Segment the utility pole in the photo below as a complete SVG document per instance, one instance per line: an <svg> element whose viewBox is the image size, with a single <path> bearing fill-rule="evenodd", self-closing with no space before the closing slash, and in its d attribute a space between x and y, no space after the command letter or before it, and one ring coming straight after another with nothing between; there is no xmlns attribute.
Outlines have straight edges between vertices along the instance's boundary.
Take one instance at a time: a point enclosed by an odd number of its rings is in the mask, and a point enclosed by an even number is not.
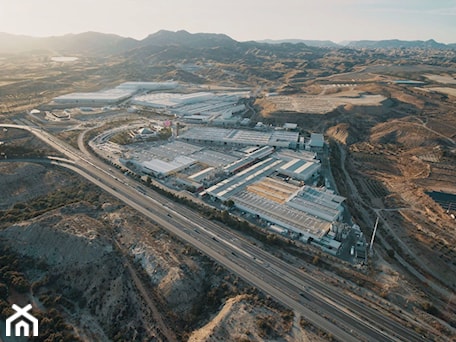
<svg viewBox="0 0 456 342"><path fill-rule="evenodd" d="M370 244L369 251L370 255L372 255L373 251L372 252L373 247L373 243L375 238L377 228L379 219L378 213L377 212L377 216L375 224L373 233Z"/></svg>

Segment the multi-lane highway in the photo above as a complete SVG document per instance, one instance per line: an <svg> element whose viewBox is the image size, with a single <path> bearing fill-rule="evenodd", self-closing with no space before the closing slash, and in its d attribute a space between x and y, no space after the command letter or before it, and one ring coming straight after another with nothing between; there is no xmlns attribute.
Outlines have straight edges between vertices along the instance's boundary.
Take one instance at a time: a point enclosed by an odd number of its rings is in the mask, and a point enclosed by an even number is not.
<svg viewBox="0 0 456 342"><path fill-rule="evenodd" d="M400 321L394 319L378 308L374 308L345 294L342 290L303 271L283 261L249 242L241 236L227 227L209 220L198 213L155 192L145 188L116 170L112 170L101 161L66 144L50 134L39 129L29 127L10 125L4 127L27 129L66 156L71 162L53 159L53 163L69 168L148 217L162 227L207 255L248 282L301 315L308 321L331 334L336 339L342 341L425 341L424 337L407 327L405 318Z"/></svg>

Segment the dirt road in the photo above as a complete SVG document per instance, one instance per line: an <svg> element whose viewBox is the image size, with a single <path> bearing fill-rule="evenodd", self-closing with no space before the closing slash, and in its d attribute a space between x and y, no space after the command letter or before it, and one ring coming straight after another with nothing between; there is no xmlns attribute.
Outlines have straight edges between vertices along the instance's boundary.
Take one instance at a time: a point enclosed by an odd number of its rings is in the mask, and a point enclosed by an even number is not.
<svg viewBox="0 0 456 342"><path fill-rule="evenodd" d="M420 261L420 259L397 235L382 215L381 211L374 208L370 204L365 202L358 190L345 166L346 164L346 151L338 142L337 145L340 155L340 168L342 171L353 202L359 204L357 208L361 215L363 220L368 226L373 227L374 223L371 218L371 216L366 208L368 208L376 213L378 216L382 225L383 230L394 237L395 241L400 244L401 248L413 259L420 268L435 279L439 279L437 274L427 267L425 263ZM445 298L449 298L451 293L427 276L396 253L395 258L400 264L405 269L410 273L426 284ZM376 237L386 249L395 249L384 239L382 232L377 231Z"/></svg>
<svg viewBox="0 0 456 342"><path fill-rule="evenodd" d="M131 276L136 287L141 294L146 303L151 310L154 320L159 327L160 331L168 342L177 341L176 335L168 327L163 320L161 315L155 304L153 299L150 297L149 293L144 286L140 278L137 274L135 269L130 262L125 256L124 263L128 270ZM123 250L122 249L121 245L115 240L116 245L119 250Z"/></svg>

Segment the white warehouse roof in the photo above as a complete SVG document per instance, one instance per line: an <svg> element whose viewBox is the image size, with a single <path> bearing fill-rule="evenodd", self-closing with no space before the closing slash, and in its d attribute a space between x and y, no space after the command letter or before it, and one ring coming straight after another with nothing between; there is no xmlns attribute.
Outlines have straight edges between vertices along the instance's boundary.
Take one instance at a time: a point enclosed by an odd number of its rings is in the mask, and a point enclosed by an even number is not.
<svg viewBox="0 0 456 342"><path fill-rule="evenodd" d="M132 91L125 89L110 89L104 91L84 93L72 93L56 97L54 101L58 103L72 103L76 104L80 103L85 104L108 104L115 103L119 102L128 98L132 95Z"/></svg>
<svg viewBox="0 0 456 342"><path fill-rule="evenodd" d="M284 129L295 129L297 128L297 124L295 123L285 123L283 126Z"/></svg>
<svg viewBox="0 0 456 342"><path fill-rule="evenodd" d="M325 220L330 221L337 221L342 214L343 210L342 204L345 199L346 198L335 194L332 191L305 186L299 194L299 195L289 201L288 205L297 209L301 210Z"/></svg>
<svg viewBox="0 0 456 342"><path fill-rule="evenodd" d="M223 201L228 199L235 194L240 191L246 186L256 181L264 176L272 173L281 162L272 158L268 158L255 164L231 177L226 179L207 189L206 192L210 195L215 197Z"/></svg>
<svg viewBox="0 0 456 342"><path fill-rule="evenodd" d="M301 159L295 158L280 167L278 171L286 175L299 180L306 181L310 179L320 171L321 165L315 161L308 161Z"/></svg>
<svg viewBox="0 0 456 342"><path fill-rule="evenodd" d="M315 133L311 133L311 137L309 143L310 146L313 147L323 147L324 145L324 138L323 134Z"/></svg>
<svg viewBox="0 0 456 342"><path fill-rule="evenodd" d="M211 93L205 92L199 92L197 93L188 94L172 93L156 93L140 95L133 98L133 103L139 105L154 107L158 108L169 107L173 107L185 104L201 102L206 101L214 97L215 95Z"/></svg>
<svg viewBox="0 0 456 342"><path fill-rule="evenodd" d="M331 227L331 223L327 221L311 215L307 213L289 206L280 204L272 200L268 199L247 191L243 191L232 197L232 199L235 203L236 207L247 212L257 215L273 223L286 228L294 232L303 234L306 237L312 237L318 239L322 238L325 234L329 232Z"/></svg>
<svg viewBox="0 0 456 342"><path fill-rule="evenodd" d="M283 131L265 132L261 132L250 130L228 129L208 127L197 127L190 129L180 135L180 138L190 141L213 143L264 146L268 145L278 147L283 147L288 148L292 145L297 143L299 135L299 132L287 132Z"/></svg>
<svg viewBox="0 0 456 342"><path fill-rule="evenodd" d="M168 162L158 159L154 159L147 161L143 163L144 170L146 173L149 172L163 176L166 176L174 172L177 172L186 168L190 166L197 161L193 159L185 156L178 156L170 162Z"/></svg>

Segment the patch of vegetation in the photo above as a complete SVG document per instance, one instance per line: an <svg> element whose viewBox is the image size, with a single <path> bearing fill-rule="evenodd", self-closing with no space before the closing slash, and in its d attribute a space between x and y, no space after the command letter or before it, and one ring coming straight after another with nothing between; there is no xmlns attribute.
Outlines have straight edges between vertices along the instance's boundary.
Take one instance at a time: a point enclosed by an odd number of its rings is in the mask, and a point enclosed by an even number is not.
<svg viewBox="0 0 456 342"><path fill-rule="evenodd" d="M63 140L68 144L75 148L78 148L78 137L81 132L82 131L76 130L71 130L69 131L65 131L58 134L57 137L58 137Z"/></svg>
<svg viewBox="0 0 456 342"><path fill-rule="evenodd" d="M322 338L326 341L335 341L335 338L330 334L317 327L303 317L301 315L299 322L301 328L308 331L312 331L314 333L318 336Z"/></svg>
<svg viewBox="0 0 456 342"><path fill-rule="evenodd" d="M5 144L0 147L0 153L7 156L9 158L30 158L43 157L49 155L49 152L44 149L38 149L24 145Z"/></svg>
<svg viewBox="0 0 456 342"><path fill-rule="evenodd" d="M0 318L4 320L15 312L8 301L9 295L13 292L28 294L31 290L30 282L25 273L30 270L45 270L45 265L31 258L23 256L19 256L8 247L0 243ZM32 314L39 320L39 336L29 338L33 342L43 342L53 341L72 342L83 341L75 335L73 327L65 322L64 318L54 306L59 302L59 298L57 297L46 301L50 306L43 303L50 310L46 311L40 311L32 310Z"/></svg>
<svg viewBox="0 0 456 342"><path fill-rule="evenodd" d="M57 190L49 194L35 198L27 202L22 202L16 203L13 207L6 210L0 210L0 228L4 228L12 224L33 218L43 214L48 211L73 203L76 203L82 201L87 201L97 206L101 205L99 198L101 190L85 182L78 185L71 185Z"/></svg>
<svg viewBox="0 0 456 342"><path fill-rule="evenodd" d="M61 153L56 151L41 141L31 133L20 129L8 129L8 131L0 131L0 141L6 142L4 144L0 144L0 155L2 159L5 156L10 159L15 158L39 158L50 155L55 156L62 156Z"/></svg>
<svg viewBox="0 0 456 342"><path fill-rule="evenodd" d="M428 313L434 316L439 317L440 317L440 313L439 311L432 303L428 302L424 302L422 305L422 309Z"/></svg>
<svg viewBox="0 0 456 342"><path fill-rule="evenodd" d="M33 315L38 319L39 323L39 337L31 337L29 341L36 342L47 342L52 341L67 342L78 342L83 340L76 336L74 332L74 328L69 324L66 323L62 315L55 309L51 309L46 312L38 312Z"/></svg>
<svg viewBox="0 0 456 342"><path fill-rule="evenodd" d="M122 145L126 145L132 143L132 139L129 131L125 131L117 133L110 138L110 141L117 144Z"/></svg>
<svg viewBox="0 0 456 342"><path fill-rule="evenodd" d="M123 131L118 133L111 137L110 141L117 144L121 145L125 145L133 143L134 141L131 136L129 131ZM154 141L167 140L172 134L171 128L163 128L157 135L141 140L143 141L152 142Z"/></svg>
<svg viewBox="0 0 456 342"><path fill-rule="evenodd" d="M269 338L276 338L278 334L277 335L276 327L275 329L276 322L275 318L271 315L259 315L256 319L256 324L259 334L260 337L264 338L268 337Z"/></svg>

